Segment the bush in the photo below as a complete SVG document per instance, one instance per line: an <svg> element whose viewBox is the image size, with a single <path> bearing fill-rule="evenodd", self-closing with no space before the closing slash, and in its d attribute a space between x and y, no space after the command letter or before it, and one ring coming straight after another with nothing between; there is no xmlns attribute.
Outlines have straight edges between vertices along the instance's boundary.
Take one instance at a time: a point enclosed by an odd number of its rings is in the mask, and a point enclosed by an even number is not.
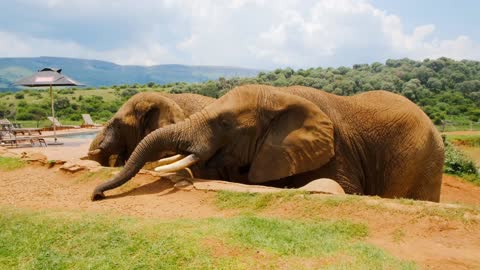
<svg viewBox="0 0 480 270"><path fill-rule="evenodd" d="M15 96L16 99L24 99L24 94L19 92L20 93L16 93Z"/></svg>
<svg viewBox="0 0 480 270"><path fill-rule="evenodd" d="M139 91L135 89L125 89L127 90L123 90L120 94L122 97L127 99L134 95L138 93Z"/></svg>
<svg viewBox="0 0 480 270"><path fill-rule="evenodd" d="M451 144L447 142L445 145L445 155L444 172L448 173L462 176L466 174L473 175L478 175L478 172L474 162L465 155L464 153L457 149Z"/></svg>

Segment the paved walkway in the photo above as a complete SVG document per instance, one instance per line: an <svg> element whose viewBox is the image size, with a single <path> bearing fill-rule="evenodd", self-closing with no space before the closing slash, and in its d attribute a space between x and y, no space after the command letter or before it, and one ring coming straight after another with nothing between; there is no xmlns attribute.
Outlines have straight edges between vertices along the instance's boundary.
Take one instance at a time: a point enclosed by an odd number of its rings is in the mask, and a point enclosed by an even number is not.
<svg viewBox="0 0 480 270"><path fill-rule="evenodd" d="M38 145L38 143L33 146L29 144L23 144L16 147L8 148L13 152L17 153L28 152L38 152L46 155L49 160L66 160L66 161L78 159L87 155L89 146L93 138L79 138L61 137L65 135L72 135L76 134L79 135L87 133L97 132L101 129L78 129L62 130L57 132L58 142L63 143L62 145L48 145L48 147ZM41 133L47 143L53 143L54 141L52 131L46 131Z"/></svg>

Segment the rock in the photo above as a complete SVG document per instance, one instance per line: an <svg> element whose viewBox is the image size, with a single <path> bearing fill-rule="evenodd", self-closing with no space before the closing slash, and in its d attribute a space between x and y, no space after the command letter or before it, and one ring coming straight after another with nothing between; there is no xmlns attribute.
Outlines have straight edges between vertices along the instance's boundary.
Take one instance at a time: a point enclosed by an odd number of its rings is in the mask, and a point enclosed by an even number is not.
<svg viewBox="0 0 480 270"><path fill-rule="evenodd" d="M36 152L22 152L21 154L21 158L29 163L35 163L37 162L41 164L46 164L48 161L48 157L43 154Z"/></svg>
<svg viewBox="0 0 480 270"><path fill-rule="evenodd" d="M198 190L215 191L220 191L220 190L237 192L260 193L266 193L279 192L285 190L280 188L270 187L258 185L253 185L243 184L231 182L215 180L192 179L193 184L194 188Z"/></svg>
<svg viewBox="0 0 480 270"><path fill-rule="evenodd" d="M190 190L194 188L193 183L187 180L182 180L174 184L174 187L178 189L186 190Z"/></svg>
<svg viewBox="0 0 480 270"><path fill-rule="evenodd" d="M60 167L60 170L64 170L65 171L74 173L80 171L85 170L94 172L100 170L101 166L98 162L90 160L75 160L77 161L73 161L67 162Z"/></svg>
<svg viewBox="0 0 480 270"><path fill-rule="evenodd" d="M4 157L15 158L20 158L20 155L16 153L7 151L0 153L0 156Z"/></svg>
<svg viewBox="0 0 480 270"><path fill-rule="evenodd" d="M326 178L322 178L312 181L304 186L299 188L299 190L302 190L307 191L313 193L336 194L345 194L344 190L343 189L336 181Z"/></svg>

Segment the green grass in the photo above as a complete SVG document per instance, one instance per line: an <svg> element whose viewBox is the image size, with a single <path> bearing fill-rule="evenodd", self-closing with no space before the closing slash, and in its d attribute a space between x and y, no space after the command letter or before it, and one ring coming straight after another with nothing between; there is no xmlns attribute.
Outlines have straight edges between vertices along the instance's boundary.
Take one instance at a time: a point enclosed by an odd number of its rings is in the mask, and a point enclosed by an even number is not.
<svg viewBox="0 0 480 270"><path fill-rule="evenodd" d="M459 176L464 180L477 186L480 186L480 177L477 173L477 175L473 174L466 174Z"/></svg>
<svg viewBox="0 0 480 270"><path fill-rule="evenodd" d="M439 131L442 132L464 131L472 130L475 131L480 131L480 125L476 124L475 124L471 126L468 124L460 125L462 124L457 124L455 125L448 125L443 128L443 126L439 125L436 126ZM462 120L467 121L466 119L462 119Z"/></svg>
<svg viewBox="0 0 480 270"><path fill-rule="evenodd" d="M22 160L18 158L8 157L0 157L0 170L5 171L9 171L21 168L25 166L25 162Z"/></svg>
<svg viewBox="0 0 480 270"><path fill-rule="evenodd" d="M222 209L240 210L240 213L249 215L261 213L269 213L274 212L278 209L287 210L290 216L294 216L306 220L315 220L323 214L328 214L336 210L341 209L342 213L350 213L352 214L365 213L369 215L378 215L387 213L392 214L407 214L411 217L423 218L436 217L447 220L456 220L467 223L471 221L468 216L480 215L480 208L477 206L463 205L453 208L444 207L441 205L434 205L421 201L401 198L390 200L394 205L389 205L382 201L377 197L357 196L353 195L341 196L317 196L313 194L290 192L267 193L263 194L259 193L245 193L225 191L221 191L217 193L215 201L216 206ZM396 205L403 206L405 207L396 207Z"/></svg>
<svg viewBox="0 0 480 270"><path fill-rule="evenodd" d="M37 124L37 121L31 120L17 120L16 123L21 123L22 127L29 128L40 128L51 127L52 123L47 119L43 119L45 120L40 120ZM60 122L61 124L66 125L80 125L84 122L82 120L78 121L74 121L67 119L57 118ZM8 119L14 122L16 122L12 119Z"/></svg>
<svg viewBox="0 0 480 270"><path fill-rule="evenodd" d="M261 210L271 206L288 202L311 202L321 204L322 206L333 207L349 204L353 204L362 199L360 196L323 196L317 199L307 192L296 190L286 191L271 193L248 193L225 191L220 191L217 193L215 202L218 207L222 209L234 209L257 210Z"/></svg>
<svg viewBox="0 0 480 270"><path fill-rule="evenodd" d="M447 140L449 140L451 142L456 145L460 145L472 147L480 147L480 135L447 135Z"/></svg>
<svg viewBox="0 0 480 270"><path fill-rule="evenodd" d="M224 191L218 191L216 198L216 204L219 208L224 209L245 209L258 210L263 209L268 206L272 204L272 202L285 201L290 201L300 197L304 197L308 193L303 191L295 190L290 191L286 191L275 193L247 193Z"/></svg>
<svg viewBox="0 0 480 270"><path fill-rule="evenodd" d="M168 221L74 213L58 212L37 212L7 208L0 208L0 269L250 269L254 268L269 269L285 268L292 269L309 269L313 262L317 268L323 267L327 269L416 269L415 265L411 262L399 260L373 245L364 242L369 230L366 225L343 220L330 220L304 221L246 216L220 219L216 218L192 220L178 220Z"/></svg>

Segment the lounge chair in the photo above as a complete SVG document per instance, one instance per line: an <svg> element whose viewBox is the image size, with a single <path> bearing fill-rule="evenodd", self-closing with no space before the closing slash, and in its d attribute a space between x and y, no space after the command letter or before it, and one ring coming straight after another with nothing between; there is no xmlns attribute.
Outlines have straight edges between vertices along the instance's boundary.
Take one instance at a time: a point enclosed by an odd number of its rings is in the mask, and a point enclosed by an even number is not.
<svg viewBox="0 0 480 270"><path fill-rule="evenodd" d="M94 123L90 115L91 114L82 114L82 116L84 123L83 122L82 127L99 127L103 125Z"/></svg>
<svg viewBox="0 0 480 270"><path fill-rule="evenodd" d="M5 127L11 132L15 135L21 134L24 135L29 134L27 135L32 135L32 133L39 133L37 134L41 135L41 129L39 128L22 128L20 124L16 123L12 123L7 119L0 119L0 125L3 127Z"/></svg>
<svg viewBox="0 0 480 270"><path fill-rule="evenodd" d="M17 145L17 141L14 135L4 129L4 127L2 124L2 128L0 131L0 145Z"/></svg>
<svg viewBox="0 0 480 270"><path fill-rule="evenodd" d="M62 125L56 118L52 117L47 117L50 122L52 122L52 128L54 125L57 130L65 129L80 128L80 126L72 125Z"/></svg>
<svg viewBox="0 0 480 270"><path fill-rule="evenodd" d="M5 126L2 126L2 130L0 130L0 145L7 145L14 146L14 145L18 147L19 143L26 143L24 142L30 143L33 147L35 144L35 142L38 142L40 146L42 146L42 142L46 147L47 145L44 138L37 136L17 136L8 130L7 130Z"/></svg>

